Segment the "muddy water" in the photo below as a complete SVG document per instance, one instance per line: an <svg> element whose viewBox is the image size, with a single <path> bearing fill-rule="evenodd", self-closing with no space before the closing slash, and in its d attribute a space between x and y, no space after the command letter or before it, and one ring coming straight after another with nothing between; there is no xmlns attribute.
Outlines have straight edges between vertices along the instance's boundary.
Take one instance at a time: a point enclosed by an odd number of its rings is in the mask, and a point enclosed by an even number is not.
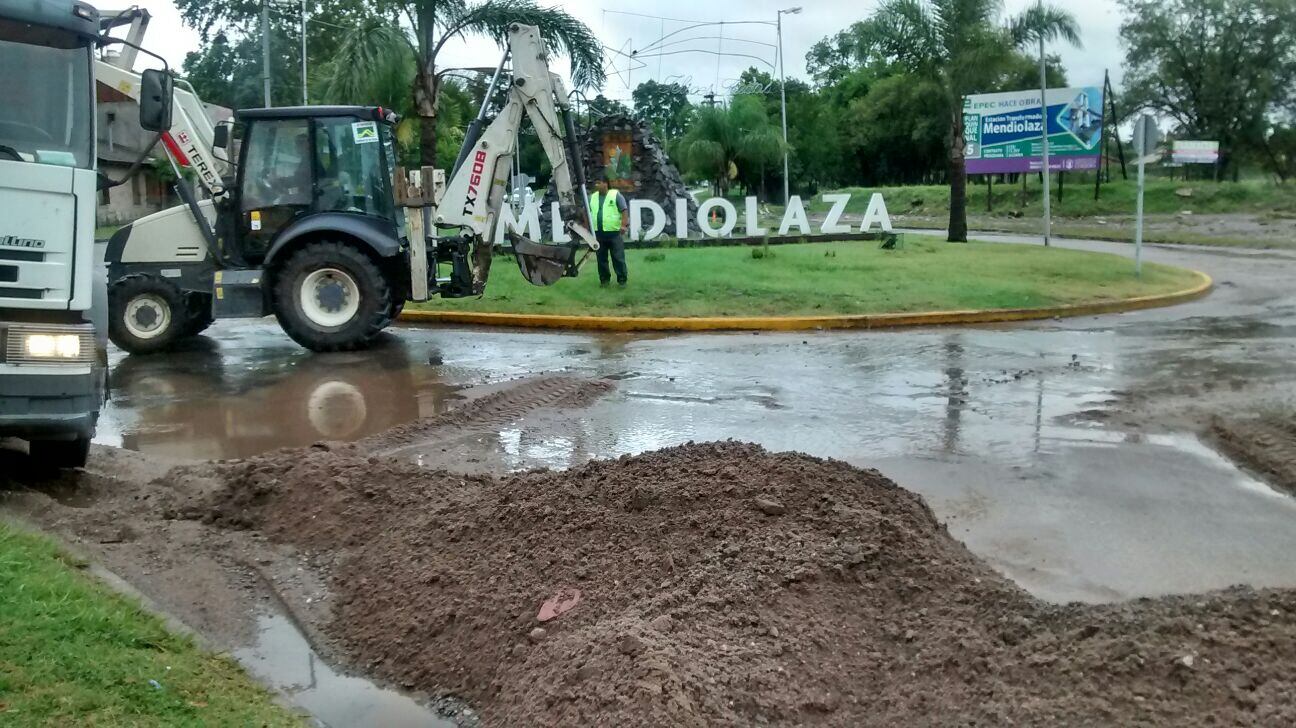
<svg viewBox="0 0 1296 728"><path fill-rule="evenodd" d="M103 439L136 449L189 457L235 456L322 439L351 439L442 410L468 386L555 371L614 379L617 392L574 414L532 412L501 428L405 449L401 456L437 467L450 463L469 469L555 467L694 440L741 439L875 467L925 496L959 539L1044 599L1097 601L1216 588L1235 583L1296 586L1296 502L1233 467L1196 438L1202 413L1290 401L1296 388L1296 294L1291 289L1296 259L1288 254L1149 249L1147 259L1196 267L1214 275L1218 288L1208 299L1172 309L1012 326L865 332L643 336L405 328L396 331L377 353L322 358L303 353L269 322L219 324L211 331L219 346L137 367L134 358L113 358L117 396L106 413ZM1082 245L1124 253L1127 246Z"/></svg>
<svg viewBox="0 0 1296 728"><path fill-rule="evenodd" d="M380 687L366 679L339 674L320 658L290 620L280 615L264 614L258 617L258 636L255 645L234 651L234 656L254 675L283 694L295 705L305 710L322 726L382 726L390 728L453 728L458 723L438 717L407 695Z"/></svg>

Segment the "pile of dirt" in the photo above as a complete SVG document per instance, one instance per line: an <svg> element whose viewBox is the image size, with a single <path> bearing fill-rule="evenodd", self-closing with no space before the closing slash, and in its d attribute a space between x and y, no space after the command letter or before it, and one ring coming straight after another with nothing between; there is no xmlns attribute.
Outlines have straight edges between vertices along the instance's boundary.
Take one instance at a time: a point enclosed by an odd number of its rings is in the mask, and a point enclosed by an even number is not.
<svg viewBox="0 0 1296 728"><path fill-rule="evenodd" d="M1296 699L1288 688L1296 662L1296 594L1239 590L1197 598L1146 600L1102 607L1046 605L999 576L948 535L921 498L870 470L797 454L771 454L752 444L694 444L555 472L537 471L502 477L466 476L396 463L349 446L282 452L222 467L223 489L187 507L186 516L233 528L251 528L295 546L330 576L335 604L325 630L353 666L413 689L469 698L487 725L594 725L1012 723L1290 723L1296 720ZM537 620L542 602L579 589L577 606L550 621Z"/></svg>

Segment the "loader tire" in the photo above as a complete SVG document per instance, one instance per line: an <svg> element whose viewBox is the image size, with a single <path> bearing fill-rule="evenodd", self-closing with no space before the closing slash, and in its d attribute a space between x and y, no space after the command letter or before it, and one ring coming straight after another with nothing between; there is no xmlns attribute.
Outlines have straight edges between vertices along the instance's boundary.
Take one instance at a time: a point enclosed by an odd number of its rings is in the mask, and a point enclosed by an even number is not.
<svg viewBox="0 0 1296 728"><path fill-rule="evenodd" d="M116 346L132 354L148 354L166 350L187 334L189 327L189 315L182 292L167 280L151 275L134 274L126 276L112 283L109 289L109 337Z"/></svg>
<svg viewBox="0 0 1296 728"><path fill-rule="evenodd" d="M377 264L357 247L343 243L318 242L309 244L292 254L277 274L274 291L274 312L281 326L292 339L304 347L321 352L355 350L365 346L389 324L393 297L391 285Z"/></svg>

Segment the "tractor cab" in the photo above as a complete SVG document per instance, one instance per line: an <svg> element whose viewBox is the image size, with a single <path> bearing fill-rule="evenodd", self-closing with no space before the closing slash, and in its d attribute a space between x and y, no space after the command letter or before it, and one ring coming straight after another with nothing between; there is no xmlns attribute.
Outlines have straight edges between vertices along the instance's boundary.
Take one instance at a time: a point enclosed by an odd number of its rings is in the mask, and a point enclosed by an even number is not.
<svg viewBox="0 0 1296 728"><path fill-rule="evenodd" d="M395 160L392 129L397 116L379 107L323 106L239 110L235 119L243 126L237 178L218 221L226 228L217 232L227 255L237 267L265 265L279 248L312 229L356 228L396 241L399 229L391 190Z"/></svg>

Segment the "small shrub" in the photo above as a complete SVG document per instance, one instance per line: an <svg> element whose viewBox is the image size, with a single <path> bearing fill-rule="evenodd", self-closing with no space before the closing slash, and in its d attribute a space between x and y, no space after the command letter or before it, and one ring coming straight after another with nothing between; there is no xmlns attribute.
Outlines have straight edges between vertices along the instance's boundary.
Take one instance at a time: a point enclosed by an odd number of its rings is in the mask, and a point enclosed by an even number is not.
<svg viewBox="0 0 1296 728"><path fill-rule="evenodd" d="M763 246L759 247L753 247L751 250L751 257L757 260L775 257L775 253L767 246Z"/></svg>
<svg viewBox="0 0 1296 728"><path fill-rule="evenodd" d="M655 251L647 253L644 257L644 262L660 262L664 261L666 257L663 252Z"/></svg>

